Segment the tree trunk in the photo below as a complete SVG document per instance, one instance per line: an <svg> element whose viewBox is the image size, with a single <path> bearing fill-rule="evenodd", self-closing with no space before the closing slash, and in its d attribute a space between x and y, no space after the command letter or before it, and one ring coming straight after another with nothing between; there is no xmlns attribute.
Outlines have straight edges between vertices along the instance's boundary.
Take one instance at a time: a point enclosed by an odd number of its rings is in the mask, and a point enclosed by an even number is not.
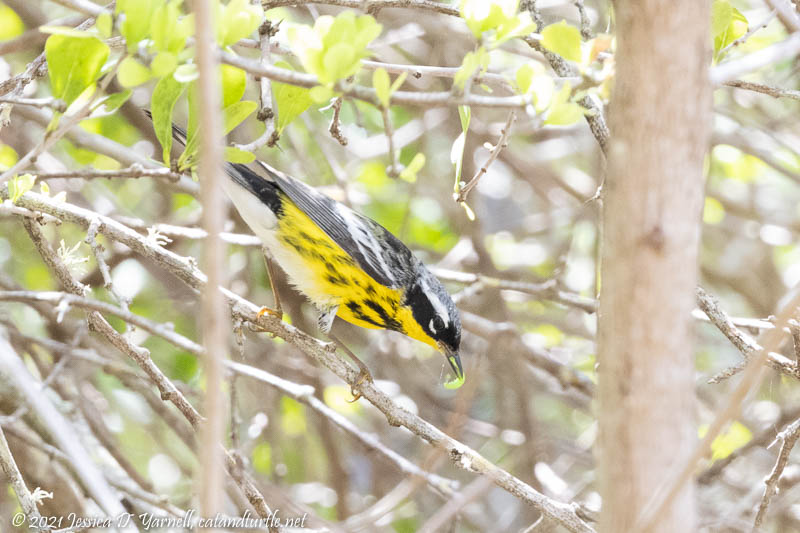
<svg viewBox="0 0 800 533"><path fill-rule="evenodd" d="M697 254L703 196L703 161L708 145L711 115L709 10L708 0L679 0L674 2L620 0L615 3L617 33L616 80L610 112L612 139L603 197L603 232L599 334L599 369L600 481L603 503L600 532L629 532L652 495L687 458L697 440L694 418L694 365L690 319L697 276ZM689 532L696 528L693 486L686 486L648 532Z"/></svg>

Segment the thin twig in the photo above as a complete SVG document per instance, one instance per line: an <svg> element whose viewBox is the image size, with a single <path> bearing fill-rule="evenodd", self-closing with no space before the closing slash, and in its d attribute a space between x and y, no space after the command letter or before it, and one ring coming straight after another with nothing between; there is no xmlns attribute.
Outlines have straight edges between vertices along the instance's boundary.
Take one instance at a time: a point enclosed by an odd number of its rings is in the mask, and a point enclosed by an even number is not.
<svg viewBox="0 0 800 533"><path fill-rule="evenodd" d="M0 103L18 105L24 105L39 108L51 108L62 113L66 111L66 104L61 100L53 98L17 98L2 96L0 99Z"/></svg>
<svg viewBox="0 0 800 533"><path fill-rule="evenodd" d="M700 287L696 288L696 297L698 306L709 318L712 324L718 328L744 356L745 364L749 361L751 357L762 349L755 339L736 327L726 313L721 308L717 300ZM794 377L800 379L800 370L795 363L779 353L770 352L767 357L767 361L770 366L781 372ZM738 373L746 367L742 365L737 365L720 373L709 379L708 383L717 383Z"/></svg>
<svg viewBox="0 0 800 533"><path fill-rule="evenodd" d="M42 172L32 171L31 173L37 176L38 180L80 178L84 179L107 178L139 178L146 177L165 178L175 181L180 180L183 175L180 173L173 172L168 168L164 167L152 168L147 168L137 163L129 167L113 170L106 170L90 168L75 170L53 171Z"/></svg>
<svg viewBox="0 0 800 533"><path fill-rule="evenodd" d="M460 188L455 200L458 203L464 203L469 193L478 183L481 177L486 174L490 165L496 160L500 153L507 145L510 132L516 117L516 112L510 111L507 120L501 131L501 135L497 144L490 149L490 153L485 163L476 173L470 181Z"/></svg>
<svg viewBox="0 0 800 533"><path fill-rule="evenodd" d="M13 488L21 507L27 518L27 522L32 529L39 531L47 531L48 527L43 527L44 523L37 507L37 503L24 481L14 458L10 450L1 426L0 429L0 468L4 475L6 481ZM5 342L1 337L0 342Z"/></svg>
<svg viewBox="0 0 800 533"><path fill-rule="evenodd" d="M580 25L580 29L582 38L587 41L592 39L591 22L585 7L583 0L576 0L573 2L579 13Z"/></svg>
<svg viewBox="0 0 800 533"><path fill-rule="evenodd" d="M275 126L275 112L273 106L270 78L260 77L259 84L260 106L256 117L264 123L265 129L264 133L251 143L242 145L238 144L234 146L241 150L252 152L266 145L272 147L279 141L280 135ZM271 52L270 38L278 33L278 25L273 25L271 21L265 18L259 29L259 38L258 45L260 52L260 60L263 65L271 65L270 50Z"/></svg>
<svg viewBox="0 0 800 533"><path fill-rule="evenodd" d="M269 4L270 8L286 6L294 6L308 4L322 4L355 9L360 9L374 15L378 11L385 8L401 8L418 9L458 17L460 16L459 9L447 4L429 0L269 0Z"/></svg>
<svg viewBox="0 0 800 533"><path fill-rule="evenodd" d="M395 91L390 98L390 104L395 105L404 105L422 107L453 107L463 105L478 107L515 109L527 107L530 103L528 97L522 96L504 96L462 95L454 94L450 91L431 92ZM222 62L238 67L260 77L267 77L274 81L310 88L319 85L319 80L314 75L281 68L270 65L263 65L257 61L241 57L226 51L220 51L220 57ZM376 106L380 106L375 89L368 87L340 82L333 87L336 91L346 96L371 103Z"/></svg>
<svg viewBox="0 0 800 533"><path fill-rule="evenodd" d="M723 85L752 91L768 95L777 98L787 98L795 100L800 100L800 91L780 88L742 80L731 80L723 83Z"/></svg>
<svg viewBox="0 0 800 533"><path fill-rule="evenodd" d="M348 139L346 138L341 130L340 115L343 99L339 97L334 100L332 105L333 115L328 130L332 137L338 141L340 145L345 146L348 144Z"/></svg>
<svg viewBox="0 0 800 533"><path fill-rule="evenodd" d="M788 462L790 453L800 436L800 419L792 423L779 433L775 440L770 447L777 441L781 441L782 443L776 462L770 475L765 481L765 486L764 493L757 512L752 530L755 533L759 530L765 516L772 497L777 493L779 480Z"/></svg>
<svg viewBox="0 0 800 533"><path fill-rule="evenodd" d="M123 310L127 311L131 300L117 291L112 282L110 270L103 255L105 249L97 240L97 235L98 223L95 219L90 225L87 231L87 236L85 241L91 248L104 283L104 287L108 290L119 304Z"/></svg>
<svg viewBox="0 0 800 533"><path fill-rule="evenodd" d="M394 145L394 133L389 108L381 106L381 111L384 129L388 144L388 152L390 161L389 166L387 169L387 176L394 178L400 175L400 169L397 160L397 156Z"/></svg>

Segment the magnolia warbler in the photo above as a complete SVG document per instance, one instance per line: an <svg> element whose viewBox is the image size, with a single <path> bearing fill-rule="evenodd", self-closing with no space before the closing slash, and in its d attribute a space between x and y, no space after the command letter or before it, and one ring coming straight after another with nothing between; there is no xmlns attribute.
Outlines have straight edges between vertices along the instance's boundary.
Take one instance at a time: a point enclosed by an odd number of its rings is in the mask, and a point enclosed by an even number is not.
<svg viewBox="0 0 800 533"><path fill-rule="evenodd" d="M397 331L437 349L444 354L458 381L463 382L464 374L459 354L461 327L459 314L449 294L440 282L404 244L381 225L323 194L308 185L257 160L252 166L228 162L224 168L231 179L225 181L224 188L243 219L286 273L293 285L306 295L319 312L321 329L328 335L335 316L362 327ZM179 127L172 127L175 138L185 145L185 134ZM365 372L365 367L353 356Z"/></svg>

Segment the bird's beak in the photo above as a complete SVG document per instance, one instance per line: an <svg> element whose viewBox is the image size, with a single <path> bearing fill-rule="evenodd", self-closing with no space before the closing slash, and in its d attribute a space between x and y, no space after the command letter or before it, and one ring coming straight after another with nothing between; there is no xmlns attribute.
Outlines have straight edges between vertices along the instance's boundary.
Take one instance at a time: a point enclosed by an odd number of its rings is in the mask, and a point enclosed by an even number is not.
<svg viewBox="0 0 800 533"><path fill-rule="evenodd" d="M442 352L445 356L453 371L456 377L460 381L464 382L464 374L462 364L458 352L452 350L443 343L439 343L439 346Z"/></svg>

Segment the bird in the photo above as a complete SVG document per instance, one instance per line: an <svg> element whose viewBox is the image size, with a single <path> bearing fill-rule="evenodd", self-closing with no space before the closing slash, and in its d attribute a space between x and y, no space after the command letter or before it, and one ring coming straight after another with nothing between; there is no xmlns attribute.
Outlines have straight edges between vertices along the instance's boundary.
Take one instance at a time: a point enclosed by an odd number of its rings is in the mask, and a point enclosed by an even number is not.
<svg viewBox="0 0 800 533"><path fill-rule="evenodd" d="M355 211L303 182L257 159L250 164L226 163L224 169L229 179L223 181L223 188L244 221L260 240L268 254L286 273L291 284L307 297L317 310L320 329L332 338L331 329L335 316L363 328L393 330L428 345L443 353L459 384L465 380L460 354L461 322L458 310L444 286L402 241L377 222ZM359 365L361 372L357 385L372 377L365 365L350 350L345 350ZM173 138L186 145L186 132L173 124ZM356 400L361 395L353 392Z"/></svg>

